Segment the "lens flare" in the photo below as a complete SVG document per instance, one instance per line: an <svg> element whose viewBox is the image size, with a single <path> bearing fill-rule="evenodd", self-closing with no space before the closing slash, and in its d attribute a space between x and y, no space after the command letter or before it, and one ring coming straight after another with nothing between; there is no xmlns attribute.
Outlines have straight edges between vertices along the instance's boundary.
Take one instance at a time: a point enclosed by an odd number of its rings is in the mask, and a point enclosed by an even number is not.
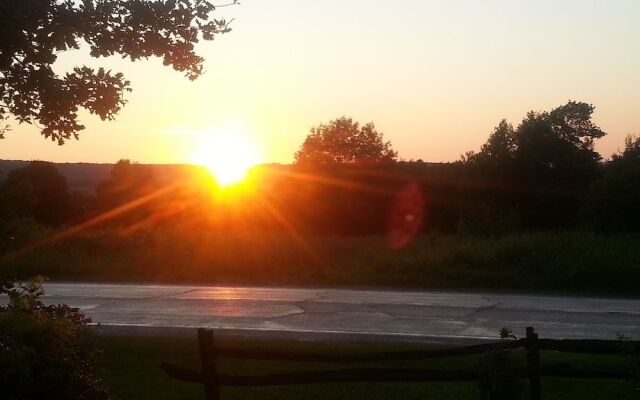
<svg viewBox="0 0 640 400"><path fill-rule="evenodd" d="M414 237L419 231L422 225L424 217L424 199L419 185L415 183L410 183L398 192L395 197L394 205L389 216L387 236L387 243L393 249L399 249L409 244Z"/></svg>

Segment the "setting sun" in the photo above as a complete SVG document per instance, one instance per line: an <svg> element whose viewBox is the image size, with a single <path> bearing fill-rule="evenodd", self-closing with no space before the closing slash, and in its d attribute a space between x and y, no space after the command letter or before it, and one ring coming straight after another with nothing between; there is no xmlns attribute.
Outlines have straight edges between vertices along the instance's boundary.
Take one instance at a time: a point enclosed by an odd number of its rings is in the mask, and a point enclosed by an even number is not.
<svg viewBox="0 0 640 400"><path fill-rule="evenodd" d="M224 187L240 183L247 175L249 169L260 162L255 146L249 141L245 135L237 132L222 132L204 136L198 144L198 148L194 154L193 161L208 168L219 185Z"/></svg>

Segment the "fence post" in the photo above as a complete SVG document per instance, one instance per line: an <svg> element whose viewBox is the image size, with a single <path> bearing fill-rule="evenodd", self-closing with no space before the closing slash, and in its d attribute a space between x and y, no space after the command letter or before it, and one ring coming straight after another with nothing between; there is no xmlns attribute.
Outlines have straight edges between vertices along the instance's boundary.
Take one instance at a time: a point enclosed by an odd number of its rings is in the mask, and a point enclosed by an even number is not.
<svg viewBox="0 0 640 400"><path fill-rule="evenodd" d="M529 385L530 400L540 400L541 396L540 373L539 369L540 361L539 353L538 334L535 332L533 327L526 327L526 349Z"/></svg>
<svg viewBox="0 0 640 400"><path fill-rule="evenodd" d="M212 329L198 328L198 337L199 353L201 364L201 370L205 391L205 396L206 400L220 400L220 392L217 377L216 359L215 352L214 333Z"/></svg>

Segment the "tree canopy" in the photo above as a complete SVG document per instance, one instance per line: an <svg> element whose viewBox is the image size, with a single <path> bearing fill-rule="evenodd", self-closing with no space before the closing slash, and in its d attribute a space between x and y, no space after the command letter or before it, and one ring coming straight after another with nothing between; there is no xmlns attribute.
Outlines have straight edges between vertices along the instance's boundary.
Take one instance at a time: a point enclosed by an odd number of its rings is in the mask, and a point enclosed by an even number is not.
<svg viewBox="0 0 640 400"><path fill-rule="evenodd" d="M114 73L103 68L77 67L61 76L53 71L52 66L60 52L79 48L83 42L88 46L92 57L104 57L118 54L133 61L150 57L161 57L164 64L184 73L191 81L203 73L203 58L195 53L194 46L200 39L209 40L230 30L227 20L213 18L213 13L217 6L206 0L86 0L78 1L64 0L2 0L0 4L0 123L12 114L19 123L38 124L44 136L61 144L72 137L78 138L78 132L85 128L78 120L78 110L83 108L105 120L111 120L126 102L124 95L131 87L122 73ZM0 137L7 129L6 125L0 132ZM238 0L231 0L229 4L236 4Z"/></svg>
<svg viewBox="0 0 640 400"><path fill-rule="evenodd" d="M607 165L602 176L595 180L591 187L589 199L586 209L586 218L597 228L612 231L637 231L640 227L640 210L638 206L640 202L640 136L626 136L624 150L613 155L612 159Z"/></svg>
<svg viewBox="0 0 640 400"><path fill-rule="evenodd" d="M97 207L103 212L107 210L115 208L133 200L140 198L158 188L157 182L152 170L149 166L131 162L130 160L122 159L115 164L108 179L100 184L96 187Z"/></svg>
<svg viewBox="0 0 640 400"><path fill-rule="evenodd" d="M506 174L515 179L526 179L537 184L567 184L584 186L597 168L601 157L594 149L594 140L602 137L606 134L590 120L595 107L586 103L570 101L568 103L549 112L529 112L515 130L506 120L502 120L478 153L472 153L466 161L476 166L485 174L493 176Z"/></svg>
<svg viewBox="0 0 640 400"><path fill-rule="evenodd" d="M606 135L591 119L594 109L592 105L581 102L570 101L548 112L528 112L516 129L505 120L501 121L479 152L470 154L466 160L470 172L477 181L485 182L479 190L485 192L479 196L489 208L500 207L507 209L512 208L525 219L525 223L534 226L545 223L562 225L572 223L579 209L578 204L588 191L588 187L599 171L601 157L594 149L595 140Z"/></svg>
<svg viewBox="0 0 640 400"><path fill-rule="evenodd" d="M33 161L23 167L10 171L0 186L0 216L13 217L24 217L31 218L37 222L49 226L57 226L65 222L71 214L71 201L65 177L58 171L53 163L40 161Z"/></svg>
<svg viewBox="0 0 640 400"><path fill-rule="evenodd" d="M295 153L295 163L300 164L332 164L368 162L394 161L397 157L397 152L393 150L390 141L384 141L383 134L377 131L373 123L368 123L362 126L351 119L343 116L327 123L313 127L298 152Z"/></svg>

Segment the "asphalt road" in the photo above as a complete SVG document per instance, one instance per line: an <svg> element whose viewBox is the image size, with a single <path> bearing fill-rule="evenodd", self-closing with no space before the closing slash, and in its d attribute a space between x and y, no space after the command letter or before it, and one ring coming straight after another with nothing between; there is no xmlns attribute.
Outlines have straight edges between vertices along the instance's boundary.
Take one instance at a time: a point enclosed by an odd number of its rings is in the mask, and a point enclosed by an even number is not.
<svg viewBox="0 0 640 400"><path fill-rule="evenodd" d="M500 327L509 327L518 335L523 335L526 326L534 326L542 338L587 338L614 339L619 332L640 340L640 300L571 297L442 292L438 291L410 291L229 287L47 283L45 302L53 304L64 303L78 307L103 329L114 331L145 329L161 332L194 327L214 327L228 332L294 334L305 336L330 335L345 337L381 337L402 340L438 341L479 340L497 337Z"/></svg>

